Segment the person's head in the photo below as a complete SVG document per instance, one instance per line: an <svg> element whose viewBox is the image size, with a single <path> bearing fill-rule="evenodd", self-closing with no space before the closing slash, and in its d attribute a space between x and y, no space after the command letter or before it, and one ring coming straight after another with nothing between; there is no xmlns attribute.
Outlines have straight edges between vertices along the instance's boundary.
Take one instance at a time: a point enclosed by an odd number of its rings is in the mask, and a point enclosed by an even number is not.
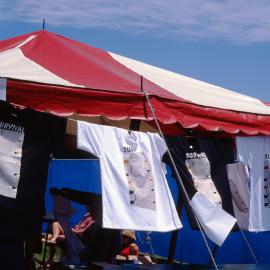
<svg viewBox="0 0 270 270"><path fill-rule="evenodd" d="M132 242L136 240L135 231L131 230L122 230L121 235L122 239L122 243L124 244Z"/></svg>

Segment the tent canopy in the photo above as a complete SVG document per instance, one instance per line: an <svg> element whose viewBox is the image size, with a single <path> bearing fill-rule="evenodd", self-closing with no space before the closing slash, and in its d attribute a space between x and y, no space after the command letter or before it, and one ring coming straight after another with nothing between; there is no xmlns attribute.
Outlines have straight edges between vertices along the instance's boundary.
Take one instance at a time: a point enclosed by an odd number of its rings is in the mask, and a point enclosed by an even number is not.
<svg viewBox="0 0 270 270"><path fill-rule="evenodd" d="M270 107L257 99L187 77L109 52L80 43L54 33L48 32L43 30L5 40L0 42L0 77L7 78L7 100L13 103L43 111L49 111L56 114L69 116L75 114L82 116L103 116L110 120L140 119L151 122L153 117L145 98L142 88L148 93L158 119L164 129L165 133L179 133L185 129L225 133L253 135L260 134L270 134Z"/></svg>

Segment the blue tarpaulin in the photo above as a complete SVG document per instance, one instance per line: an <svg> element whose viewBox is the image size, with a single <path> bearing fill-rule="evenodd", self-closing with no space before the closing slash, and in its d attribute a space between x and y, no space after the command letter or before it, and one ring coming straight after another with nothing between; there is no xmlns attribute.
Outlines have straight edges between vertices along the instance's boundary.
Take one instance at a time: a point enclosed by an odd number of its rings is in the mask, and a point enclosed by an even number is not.
<svg viewBox="0 0 270 270"><path fill-rule="evenodd" d="M83 191L87 191L97 193L101 193L100 167L98 160L55 160L51 161L49 172L47 190L45 198L46 202L46 208L47 212L52 212L52 198L48 191L52 187L64 188L65 187ZM178 236L177 245L175 253L175 259L184 262L206 264L209 262L209 255L199 231L193 231L190 227L184 210L181 217L184 228L179 231ZM242 232L232 232L223 245L217 249L215 257L218 264L254 263L253 258L241 233ZM172 233L137 232L137 241L141 251L157 254L163 256L168 256L169 246ZM256 233L244 232L260 264L261 263L270 263L269 249L270 236L270 232ZM79 221L86 211L86 207L75 203L71 203L77 211L72 218L71 223L75 224ZM178 195L178 189L175 181L171 174L171 169L168 167L167 179L173 196L176 202ZM209 240L210 247L214 250L214 244Z"/></svg>

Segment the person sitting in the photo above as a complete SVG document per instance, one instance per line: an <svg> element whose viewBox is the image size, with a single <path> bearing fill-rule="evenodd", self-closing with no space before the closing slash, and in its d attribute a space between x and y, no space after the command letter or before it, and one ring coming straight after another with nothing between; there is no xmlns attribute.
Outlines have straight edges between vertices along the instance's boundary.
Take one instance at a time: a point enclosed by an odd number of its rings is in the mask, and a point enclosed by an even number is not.
<svg viewBox="0 0 270 270"><path fill-rule="evenodd" d="M70 217L75 213L75 209L71 207L71 201L61 195L58 189L54 188L50 190L53 196L54 204L53 212L54 214L54 220L52 224L52 236L48 242L50 248L49 255L48 264L52 264L56 248L56 244L61 248L62 252L61 260L60 260L62 264L69 264L80 265L80 254L85 250L86 246L80 238L83 234L94 222L90 214L91 213L87 213L79 224L71 228L70 223Z"/></svg>
<svg viewBox="0 0 270 270"><path fill-rule="evenodd" d="M84 216L83 218L78 224L71 228L72 232L80 238L83 238L83 235L90 226L95 222L89 212L87 212ZM52 224L52 236L48 241L48 243L56 243L59 239L61 240L65 238L64 231L62 227L58 221L54 221Z"/></svg>
<svg viewBox="0 0 270 270"><path fill-rule="evenodd" d="M124 260L131 260L134 262L132 263L141 264L154 264L154 263L149 255L145 254L139 252L139 248L135 241L136 240L135 233L133 230L122 230L121 235L121 253L120 255L126 259ZM118 256L116 257L120 259L120 261L124 259Z"/></svg>
<svg viewBox="0 0 270 270"><path fill-rule="evenodd" d="M63 239L65 238L63 229L59 222L57 221L53 221L52 226L51 224L52 228L52 235L49 235L48 239L49 237L48 243L54 244L57 243L60 238Z"/></svg>
<svg viewBox="0 0 270 270"><path fill-rule="evenodd" d="M54 194L59 195L72 201L86 206L88 211L91 215L91 218L86 215L83 222L72 228L72 232L76 235L85 246L85 250L81 254L81 259L84 263L97 262L111 262L114 257L119 249L119 230L108 229L102 228L102 206L101 195L89 192L85 192L67 188L58 189L56 188L52 188L50 193ZM55 233L56 239L58 234L58 236L62 237L63 231L58 225L60 223L55 223ZM55 237L53 236L51 241L55 241ZM84 228L88 226L87 230Z"/></svg>
<svg viewBox="0 0 270 270"><path fill-rule="evenodd" d="M121 233L121 255L125 257L128 259L130 255L137 256L139 255L139 248L135 242L136 238L135 233L133 230L123 230Z"/></svg>

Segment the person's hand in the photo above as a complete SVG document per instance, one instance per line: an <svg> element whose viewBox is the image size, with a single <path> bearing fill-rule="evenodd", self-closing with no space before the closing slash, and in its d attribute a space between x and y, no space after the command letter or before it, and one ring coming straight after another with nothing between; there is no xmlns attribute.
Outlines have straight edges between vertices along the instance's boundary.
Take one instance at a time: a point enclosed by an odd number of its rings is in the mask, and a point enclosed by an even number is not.
<svg viewBox="0 0 270 270"><path fill-rule="evenodd" d="M50 192L52 195L61 196L61 190L55 187L53 188L52 189L51 187Z"/></svg>

